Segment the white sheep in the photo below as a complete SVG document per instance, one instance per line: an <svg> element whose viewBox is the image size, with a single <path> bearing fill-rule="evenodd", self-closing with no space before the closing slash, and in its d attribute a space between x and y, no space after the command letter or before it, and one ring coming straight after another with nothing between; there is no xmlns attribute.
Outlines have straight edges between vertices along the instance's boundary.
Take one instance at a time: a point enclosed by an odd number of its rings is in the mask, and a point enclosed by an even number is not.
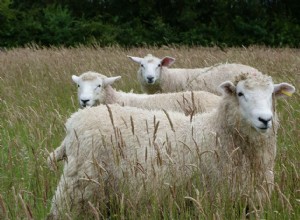
<svg viewBox="0 0 300 220"><path fill-rule="evenodd" d="M148 94L173 92L184 91L189 91L204 90L218 95L222 94L218 90L218 86L223 82L227 80L233 81L234 77L242 73L261 73L256 69L247 65L237 64L219 64L211 67L190 69L178 68L167 68L175 62L175 58L167 56L161 59L149 54L143 58L138 57L128 56L130 59L140 64L140 67L137 73L138 82L140 82L142 91Z"/></svg>
<svg viewBox="0 0 300 220"><path fill-rule="evenodd" d="M112 83L121 78L121 76L113 77L107 77L96 72L89 71L84 73L79 76L73 75L72 78L74 82L78 85L78 99L81 107L94 106L101 104L112 104L116 103L125 106L129 106L152 110L156 109L161 110L163 109L167 111L169 110L174 111L184 112L187 114L209 111L216 107L220 100L220 97L211 93L204 91L200 91L190 92L190 91L174 93L148 95L144 94L128 93L120 91L117 91L111 87Z"/></svg>
<svg viewBox="0 0 300 220"><path fill-rule="evenodd" d="M67 133L63 141L68 159L65 163L63 173L52 201L52 205L49 217L56 219L64 212L79 210L80 204L87 203L97 208L96 204L103 204L109 196L109 191L114 195L125 193L119 191L122 185L126 184L126 201L130 201L132 205L137 205L140 197L147 193L167 185L179 185L184 181L188 181L195 172L208 189L212 195L225 189L229 189L230 195L235 198L242 195L247 195L259 204L266 198L267 194L271 192L274 181L274 176L273 172L276 153L276 139L278 124L272 97L291 95L296 89L288 83L273 84L271 77L260 75L242 74L234 83L229 81L224 82L219 86L223 92L223 96L217 109L207 113L195 115L192 120L180 113L172 112L141 110L133 107L122 107L118 105L103 105L78 111L71 116L66 123Z"/></svg>
<svg viewBox="0 0 300 220"><path fill-rule="evenodd" d="M216 107L221 99L220 96L204 91L168 93L164 94L155 94L151 95L130 93L126 93L121 91L117 91L111 87L112 83L121 78L120 76L116 77L107 77L96 72L89 71L84 73L79 76L73 75L72 78L74 82L78 85L78 99L81 107L94 106L101 104L119 104L123 106L129 106L152 110L159 110L183 112L184 113L191 116L197 113L202 112L210 111ZM51 169L55 169L56 162L62 160L65 156L65 149L63 147L55 149L55 151L50 153L47 160L48 164Z"/></svg>

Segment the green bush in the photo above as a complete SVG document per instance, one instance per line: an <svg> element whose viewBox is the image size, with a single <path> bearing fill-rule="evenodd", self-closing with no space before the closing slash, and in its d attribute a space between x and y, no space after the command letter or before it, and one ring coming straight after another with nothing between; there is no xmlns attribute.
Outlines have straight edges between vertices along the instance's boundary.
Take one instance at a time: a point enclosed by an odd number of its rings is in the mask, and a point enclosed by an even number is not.
<svg viewBox="0 0 300 220"><path fill-rule="evenodd" d="M104 46L115 44L126 46L178 44L189 45L200 45L204 46L219 45L232 46L265 45L275 47L299 47L300 25L300 16L298 12L300 8L300 3L296 0L277 1L259 0L248 1L222 0L207 0L201 1L175 0L153 1L145 0L135 1L116 0L108 1L90 1L66 0L62 1L54 0L50 2L34 0L27 1L15 0L2 0L0 4L0 47L10 47L23 46L32 42L44 46L70 46L96 44Z"/></svg>
<svg viewBox="0 0 300 220"><path fill-rule="evenodd" d="M54 5L51 5L42 10L43 14L43 32L41 38L41 40L42 44L49 45L64 45L68 46L72 45L75 39L74 38L75 31L74 30L75 28L74 23L75 25L74 19L68 9L63 7L59 5L58 6Z"/></svg>

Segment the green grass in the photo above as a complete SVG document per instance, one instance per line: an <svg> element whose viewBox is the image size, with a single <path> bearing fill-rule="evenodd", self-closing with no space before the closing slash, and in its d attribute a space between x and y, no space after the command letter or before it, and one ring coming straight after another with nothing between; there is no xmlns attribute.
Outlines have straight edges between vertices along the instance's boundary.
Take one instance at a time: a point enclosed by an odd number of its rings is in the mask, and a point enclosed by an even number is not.
<svg viewBox="0 0 300 220"><path fill-rule="evenodd" d="M61 173L61 168L55 172L50 171L46 165L47 152L51 151L59 145L65 135L64 124L67 118L78 108L76 92L76 88L71 79L71 75L93 70L109 76L121 75L123 79L115 84L116 88L125 91L141 92L136 79L136 73L138 65L129 60L125 55L142 56L151 53L159 57L170 56L177 58L174 67L203 67L226 62L237 62L252 66L272 76L275 82L285 81L291 83L299 90L300 78L300 49L273 49L257 47L243 48L230 48L223 51L217 48L185 47L169 47L157 48L151 47L127 49L116 47L103 48L97 47L89 48L81 47L68 49L62 48L39 49L29 48L15 49L0 53L0 219L44 219L49 211L51 200ZM233 205L234 201L226 200L226 193L220 193L216 203L212 204L195 177L192 182L189 181L180 185L162 186L162 195L149 195L138 204L127 200L126 191L126 184L124 184L124 197L113 195L110 202L110 213L103 212L102 216L108 216L112 219L230 219L242 217L239 213L244 207L243 202ZM265 207L260 217L264 219L300 219L300 98L298 92L290 98L278 101L277 111L281 122L278 135L278 148L275 169L275 189L270 199L270 203Z"/></svg>

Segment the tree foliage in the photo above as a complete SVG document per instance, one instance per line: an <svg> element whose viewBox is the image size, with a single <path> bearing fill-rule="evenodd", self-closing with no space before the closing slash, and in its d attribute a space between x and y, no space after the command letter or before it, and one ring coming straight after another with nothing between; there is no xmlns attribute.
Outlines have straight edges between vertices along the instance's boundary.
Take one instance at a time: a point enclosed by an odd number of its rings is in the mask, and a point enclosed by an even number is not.
<svg viewBox="0 0 300 220"><path fill-rule="evenodd" d="M236 46L257 44L277 47L282 46L299 47L300 27L300 0L162 0L158 1L150 0L26 0L1 0L0 5L0 47L8 47L23 46L30 43L34 43L45 46L75 46L79 44L87 45L96 43L104 46L112 44L118 44L124 46L155 45L172 44L201 45L205 46L216 45Z"/></svg>

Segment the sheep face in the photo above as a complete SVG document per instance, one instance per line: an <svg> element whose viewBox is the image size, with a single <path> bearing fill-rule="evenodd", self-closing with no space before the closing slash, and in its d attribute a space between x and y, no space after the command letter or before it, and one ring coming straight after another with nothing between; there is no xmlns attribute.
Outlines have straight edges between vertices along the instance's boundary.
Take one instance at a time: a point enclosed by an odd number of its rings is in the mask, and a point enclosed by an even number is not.
<svg viewBox="0 0 300 220"><path fill-rule="evenodd" d="M272 97L284 96L288 96L294 93L295 89L292 85L285 83L277 84L273 84L271 77L263 76L258 76L254 77L250 77L244 80L239 81L236 85L228 81L221 84L220 86L223 90L225 95L233 96L237 101L239 107L239 111L242 119L246 120L249 124L259 132L264 133L269 131L272 126L273 110Z"/></svg>
<svg viewBox="0 0 300 220"><path fill-rule="evenodd" d="M128 56L130 59L140 64L140 68L138 72L139 75L140 73L139 79L143 81L140 83L151 85L157 84L159 83L162 69L162 67L168 67L172 64L174 63L175 59L171 57L165 57L161 59L153 56L150 54L143 58Z"/></svg>
<svg viewBox="0 0 300 220"><path fill-rule="evenodd" d="M106 85L110 85L117 80L121 78L120 76L103 78L97 75L86 77L86 75L81 74L83 75L79 76L73 75L72 77L73 81L77 84L78 88L78 100L81 108L98 105L102 103L104 103L106 97L105 90Z"/></svg>

